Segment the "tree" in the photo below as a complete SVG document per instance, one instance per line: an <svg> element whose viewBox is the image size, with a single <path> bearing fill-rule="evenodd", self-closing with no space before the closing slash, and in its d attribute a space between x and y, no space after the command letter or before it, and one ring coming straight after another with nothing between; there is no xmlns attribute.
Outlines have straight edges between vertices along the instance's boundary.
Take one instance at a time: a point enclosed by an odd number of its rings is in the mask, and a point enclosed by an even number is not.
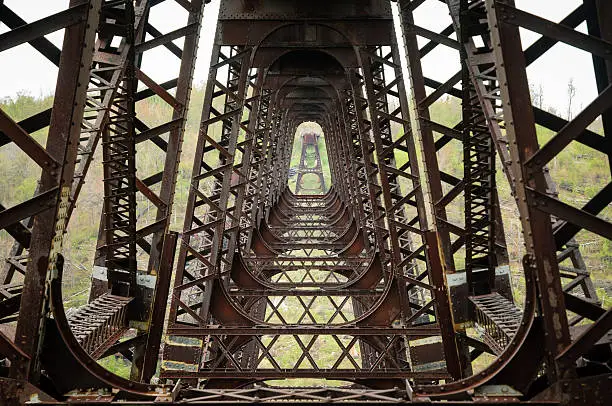
<svg viewBox="0 0 612 406"><path fill-rule="evenodd" d="M570 120L572 119L572 103L574 98L576 94L576 88L574 84L573 78L570 78L568 82L567 89L568 98L568 102L567 119Z"/></svg>
<svg viewBox="0 0 612 406"><path fill-rule="evenodd" d="M543 92L543 88L541 84L539 84L537 88L532 84L531 83L529 87L530 91L530 95L533 105L540 109L544 108L543 107L543 99L544 101Z"/></svg>

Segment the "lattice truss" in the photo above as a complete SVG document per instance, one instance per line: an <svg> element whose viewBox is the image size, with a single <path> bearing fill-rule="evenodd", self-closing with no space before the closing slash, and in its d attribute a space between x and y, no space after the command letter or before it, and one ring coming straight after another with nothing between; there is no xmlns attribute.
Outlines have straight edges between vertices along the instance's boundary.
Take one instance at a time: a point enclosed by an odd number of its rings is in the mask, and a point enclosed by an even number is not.
<svg viewBox="0 0 612 406"><path fill-rule="evenodd" d="M201 1L181 5L173 1L143 1L71 2L71 8L28 25L7 6L3 4L1 21L9 27L23 30L12 41L4 42L3 50L26 42L55 65L60 66L62 52L52 42L41 36L65 27L76 27L86 21L87 11L94 7L99 8L99 22L93 23L92 28L97 34L88 46L93 50L90 61L80 67L84 76L79 78L79 88L84 90L80 123L71 134L69 164L74 166L73 170L64 170L65 184L70 190L66 221L71 218L94 158L102 163L104 175L104 205L96 254L92 300L112 289L120 289L123 295L146 297L137 283L138 275L145 275L159 271L164 235L168 230L188 104L203 6ZM10 234L15 241L2 271L2 281L10 293L2 303L2 317L8 321L15 319L22 298L22 284L40 285L45 280L36 280L32 271L28 279L28 268L35 269L37 265L25 260L37 255L30 250L35 216L54 217L47 207L53 207L58 188L46 190L40 184L33 199L16 205L4 212ZM3 119L15 135L4 142L13 141L47 168L52 177L59 177L61 167L48 151L50 145L56 142L52 137L52 126L49 130L47 151L29 135L44 131L54 118L50 108L15 123L2 111ZM89 340L98 342L100 338L104 338L96 358L122 337L115 334L110 336L99 329L103 320L89 314ZM176 61L161 80L149 77L144 66L160 54ZM143 122L136 116L143 100L159 100L160 112L155 123ZM155 28L160 22L159 8L170 7L181 18L162 30ZM135 347L143 346L142 334L147 332L145 328L124 352L131 358ZM59 105L74 106L57 92L53 112ZM113 327L126 332L128 318L112 319L119 323ZM147 320L150 311L139 305L141 309L134 319ZM38 294L31 300L32 309L40 308L41 299ZM27 321L24 317L16 329L26 328ZM154 155L157 165L147 164ZM171 41L184 39L180 46ZM30 341L35 342L35 334L31 334ZM74 63L74 59L67 59L66 64ZM140 378L137 370L132 377ZM140 159L137 151L144 152Z"/></svg>
<svg viewBox="0 0 612 406"><path fill-rule="evenodd" d="M511 0L413 0L349 2L221 0L192 170L181 236L169 231L205 0L71 0L68 9L29 24L0 1L0 21L10 30L0 35L0 52L27 43L59 68L56 94L51 108L20 119L0 109L0 147L14 149L36 164L41 176L33 198L20 202L0 202L0 227L14 242L0 272L0 324L17 323L11 335L0 331L0 354L7 357L11 379L28 383L10 394L77 400L96 395L98 400L142 400L209 402L307 401L311 402L438 401L562 401L558 394L589 382L602 389L609 376L611 311L602 307L579 243L585 235L612 240L609 207L612 197L608 172L580 208L566 191L558 192L551 163L577 143L611 162L608 136L612 130L612 34L612 7L605 1L586 0L557 24L517 8ZM96 157L101 156L104 190L89 305L65 314L62 301L63 237ZM595 74L596 98L570 120L531 105L527 68L559 44L588 52ZM526 252L519 267L509 256L500 201L502 187L514 196ZM129 380L109 372L95 361L117 354L132 362ZM284 389L303 377L336 381L337 388ZM297 157L292 157L298 127L305 122L317 122L322 134L306 134ZM453 123L441 118L438 107L447 97L462 104L461 113ZM525 303L515 304L509 278L523 270ZM160 106L155 122L145 122L138 114L144 100ZM151 61L170 58L164 78L146 72ZM474 376L471 365L485 352L498 358ZM451 74L443 78L430 61L442 53ZM314 175L320 178L320 191L302 189L301 177ZM44 36L65 28L61 50ZM534 42L523 47L519 28L538 34ZM289 190L290 166L298 161L296 190ZM321 144L325 146L331 181L323 176ZM173 388L150 384L158 368L161 383L180 383ZM579 391L584 405L600 395ZM405 52L409 77L404 76L400 56ZM535 130L541 126L551 131L546 141ZM41 382L54 390L50 396L36 388ZM463 162L463 170L455 170L449 155ZM40 131L47 132L45 147L36 139ZM604 136L591 125L599 120Z"/></svg>
<svg viewBox="0 0 612 406"><path fill-rule="evenodd" d="M406 2L399 2L403 33L406 43L413 89L415 93L420 131L424 147L424 158L432 194L434 219L439 224L448 267L456 268L453 260L461 248L465 249L465 269L475 294L487 294L495 283L491 275L487 283L481 280L486 275L475 271L481 268L493 268L508 262L497 193L495 193L495 154L514 196L518 198L516 187L517 168L513 168L506 121L503 109L503 95L499 87L498 59L491 34L485 2L476 1L418 2ZM574 237L582 227L567 225L568 217L558 218L558 213L551 211L558 262L568 309L575 313L570 322L573 326L585 318L584 306L600 303L578 244ZM555 45L561 42L574 45L540 28L543 21L519 10L521 16L538 20L525 28L543 35L523 50L525 68L536 61ZM439 47L458 53L456 74L444 81L431 77L426 69L427 56ZM432 112L434 102L448 96L461 99L463 104L463 120L457 123L441 123ZM555 150L537 164L544 177L541 199L551 198L560 203L556 186L546 165L573 139L567 136L565 144L552 143L543 149L551 151L556 144ZM465 172L463 179L445 171L437 158L458 143L463 143ZM561 21L564 32L589 19L592 33L597 29L596 17L587 15L594 12L593 5L580 5ZM596 142L598 136L586 128L604 109L594 107L581 114L583 126L574 127L576 132L585 131L586 135L573 138L601 152ZM553 131L560 131L570 123L533 105L533 123ZM437 16L435 23L415 24L415 16L421 11L420 7ZM464 219L451 219L454 201L465 208ZM603 92L602 73L597 73L599 90ZM512 6L499 6L510 16ZM562 229L572 228L572 233L557 234ZM460 82L463 90L456 89ZM593 198L599 201L600 193Z"/></svg>
<svg viewBox="0 0 612 406"><path fill-rule="evenodd" d="M296 184L294 193L299 194L303 189L306 193L319 194L323 194L327 191L321 161L321 155L319 149L318 135L314 133L302 133L302 149L300 159L297 170ZM318 183L313 187L305 188L303 184L305 175L308 177L316 176L318 179Z"/></svg>
<svg viewBox="0 0 612 406"><path fill-rule="evenodd" d="M389 45L362 48L357 55L365 64L338 76L332 69L319 79L309 72L292 66L293 54L272 65L248 64L261 57L255 48L223 45L223 31L219 30L213 55L176 278L161 375L165 378L207 378L209 388L231 379L322 377L329 379L416 378L431 382L450 378L459 371L458 364L447 370L445 352L454 351L442 344L442 334L452 338L448 302L437 305L444 281L430 279L431 268L441 264L427 261L425 204L419 176L415 141L410 127L397 47L387 23ZM319 122L324 132L334 187L324 195L305 196L287 190L288 169L297 125L309 119ZM300 170L305 170L306 154L315 152L315 171L321 171L316 135L306 134L300 154ZM314 349L330 346L332 355L324 355ZM362 183L337 181L362 176ZM259 168L264 160L272 168L265 172ZM344 108L351 110L350 123L342 113ZM459 361L457 351L449 356L456 365ZM436 310L447 315L438 323ZM315 52L323 64L331 62ZM351 205L347 202L362 202L366 205ZM358 137L347 138L351 131ZM363 161L353 158L357 152Z"/></svg>

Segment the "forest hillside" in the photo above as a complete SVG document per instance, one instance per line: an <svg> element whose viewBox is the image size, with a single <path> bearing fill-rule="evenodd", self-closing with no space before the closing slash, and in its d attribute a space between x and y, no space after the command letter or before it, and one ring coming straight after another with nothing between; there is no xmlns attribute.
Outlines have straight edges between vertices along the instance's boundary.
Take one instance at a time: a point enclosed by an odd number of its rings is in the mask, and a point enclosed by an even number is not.
<svg viewBox="0 0 612 406"><path fill-rule="evenodd" d="M64 284L66 308L77 307L86 303L98 229L103 191L100 150L99 149L69 226L65 247L66 266ZM580 207L609 181L609 164L594 151L576 143L572 143L571 147L551 163L551 172L557 183L561 199L570 201ZM38 167L31 161L14 145L5 145L0 151L0 202L6 207L22 202L34 193L40 173ZM188 191L204 90L204 84L194 87L180 166L173 215L173 229L181 231ZM592 234L582 232L577 239L586 257L588 267L592 272L600 297L609 307L612 302L612 276L604 272L612 266L612 244ZM511 258L517 269L522 247L518 214L505 177L499 169L498 174L498 185L507 243ZM15 97L0 100L0 107L17 121L52 106L52 96L35 96L21 92ZM167 116L169 106L159 99L151 98L137 104L138 119L155 126L156 118ZM432 106L432 114L437 120L450 126L457 123L461 116L461 106L457 100L449 98ZM440 156L441 166L451 173L462 176L462 146L457 142L456 147L447 148ZM144 148L137 151L138 170L147 173L160 167L161 163L153 149ZM3 265L13 240L4 231L0 231L0 261ZM300 137L296 137L292 167L299 163ZM461 223L463 214L459 208L448 214L451 219ZM46 135L46 129L32 135L44 146ZM543 143L550 137L551 132L541 128L538 133ZM144 204L138 210L138 216L150 216L149 207ZM514 272L516 276L515 292L520 296L520 272ZM596 121L590 128L601 133L601 124ZM322 165L327 166L327 153L322 151ZM327 167L325 173L326 183L331 181ZM310 131L317 125L310 125L305 127ZM325 142L321 139L319 148L324 148ZM605 217L612 215L608 207Z"/></svg>

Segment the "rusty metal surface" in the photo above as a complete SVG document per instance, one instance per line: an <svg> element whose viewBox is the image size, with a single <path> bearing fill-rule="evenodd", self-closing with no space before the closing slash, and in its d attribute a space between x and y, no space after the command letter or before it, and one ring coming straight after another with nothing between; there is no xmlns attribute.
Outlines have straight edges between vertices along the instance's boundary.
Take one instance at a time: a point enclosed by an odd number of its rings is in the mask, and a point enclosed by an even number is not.
<svg viewBox="0 0 612 406"><path fill-rule="evenodd" d="M314 133L306 133L302 135L302 141L303 145L299 162L298 167L296 170L296 185L294 193L299 195L302 190L306 191L306 194L325 194L328 188L326 186L321 163L321 155L319 151L318 135ZM315 175L318 179L318 185L311 188L305 188L303 185L303 177L307 174ZM314 160L314 165L308 165L306 161L311 159Z"/></svg>
<svg viewBox="0 0 612 406"><path fill-rule="evenodd" d="M93 358L97 358L106 351L109 346L115 343L123 334L128 329L127 308L132 298L128 298L105 294L85 306L80 308L69 317L70 328L79 343Z"/></svg>
<svg viewBox="0 0 612 406"><path fill-rule="evenodd" d="M61 204L66 204L73 177L80 126L83 115L86 88L80 84L86 83L93 52L93 44L99 17L100 2L92 2L87 9L87 15L79 22L66 28L62 54L59 61L59 72L53 110L51 114L46 150L56 162L68 163L59 168L43 170L38 189L39 194L55 190L54 202L34 218L28 263L24 277L24 284L15 340L16 344L31 358L29 378L37 383L40 372L39 359L45 322L49 307L48 285L47 278L53 266L54 257L61 248L61 240L65 227ZM70 1L71 6L77 5L79 1Z"/></svg>
<svg viewBox="0 0 612 406"><path fill-rule="evenodd" d="M476 313L476 325L484 330L484 342L497 354L501 354L514 336L517 330L522 317L522 312L517 308L515 304L497 293L473 297L469 299L474 305Z"/></svg>
<svg viewBox="0 0 612 406"><path fill-rule="evenodd" d="M29 397L47 404L63 402L184 403L285 403L604 404L609 397L612 313L601 304L575 236L588 231L610 241L612 226L604 214L612 199L610 184L601 186L581 208L561 199L547 165L575 141L610 159L612 54L611 7L606 1L586 0L557 24L517 8L512 0L380 0L338 1L222 0L203 108L182 235L168 233L205 0L74 1L63 11L30 24L0 3L0 19L10 30L0 35L0 52L26 42L60 68L53 108L17 122L4 111L0 112L0 146L14 145L41 169L42 177L34 197L11 207L0 206L0 226L15 241L0 275L0 319L4 327L17 320L16 335L0 333L2 400L17 403ZM104 153L105 200L90 303L67 318L62 305L62 238L101 139ZM526 68L559 42L591 54L598 96L570 121L531 105ZM525 303L513 303L508 258L495 176L497 158L516 201L526 248L523 264ZM142 58L162 46L181 62L172 80L159 84L144 71ZM323 134L306 134L300 154L296 191L287 188L296 130L305 120L319 123ZM145 124L134 115L135 103L153 96L170 106L171 114L158 125ZM176 29L163 32L150 23L149 10L163 3L187 16ZM164 163L156 173L136 174L138 149L151 143L164 154ZM457 71L445 82L436 81L427 56L443 48L457 57L448 61ZM458 123L440 123L431 107L446 96L461 100L463 108ZM130 380L114 375L94 360L118 353L132 362ZM464 171L460 176L445 167L444 154L450 147L462 150ZM155 207L154 221L144 224L134 215L140 198ZM332 185L325 184L317 137L324 137ZM296 378L338 381L339 387L295 387ZM299 179L306 174L319 176L320 189L304 191ZM43 36L66 26L64 44L58 48ZM527 48L521 45L520 28L543 35ZM434 30L419 12L433 4L439 28ZM496 358L475 375L471 369L483 352ZM29 135L49 125L49 137L44 148ZM552 130L551 141L541 146L536 133L537 124ZM604 136L586 128L600 116ZM403 77L400 54L405 51L410 78ZM408 98L414 98L416 128L412 128ZM161 352L159 385L151 384ZM396 43L395 29L404 36L405 50ZM394 28L392 9L398 7L400 24ZM322 358L320 352L332 343L335 349ZM180 241L176 266L173 261L177 236ZM139 254L145 254L146 267L138 266ZM585 21L589 36L577 29ZM316 165L305 165L310 152ZM142 277L155 283L140 287ZM136 336L123 335L134 325Z"/></svg>

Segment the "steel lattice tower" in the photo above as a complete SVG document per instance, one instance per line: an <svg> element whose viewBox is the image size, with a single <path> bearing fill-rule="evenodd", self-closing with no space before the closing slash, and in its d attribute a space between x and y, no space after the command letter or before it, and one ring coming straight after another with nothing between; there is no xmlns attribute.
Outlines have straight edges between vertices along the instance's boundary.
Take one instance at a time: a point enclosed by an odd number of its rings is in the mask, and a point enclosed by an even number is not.
<svg viewBox="0 0 612 406"><path fill-rule="evenodd" d="M599 298L580 244L585 234L607 245L612 238L610 173L602 173L583 202L558 189L552 164L578 144L612 164L612 4L603 0L576 0L576 8L556 23L549 12L538 16L508 0L366 0L347 1L222 0L215 28L201 26L206 0L73 0L60 12L29 23L0 0L0 57L25 44L58 68L57 84L52 107L18 120L8 108L0 108L0 148L22 153L41 173L32 199L0 205L0 228L10 244L0 275L0 400L11 405L34 399L49 404L81 401L155 403L443 403L603 405L611 397L612 315ZM558 44L585 52L597 95L574 118L563 118L531 103L528 67L535 62L548 64L547 52ZM87 178L97 164L103 173L100 217L88 304L70 313L63 308L62 281L70 266L64 257L64 239ZM212 54L203 98L185 207L174 205L182 153L201 31L214 31ZM319 125L323 134L304 132L296 174L289 169L299 125L308 121ZM516 222L523 245L520 265L509 252L505 227ZM97 362L116 355L129 363L130 373L120 377ZM162 103L164 113L149 122L137 113L144 102ZM436 107L451 100L462 106L453 123L442 117ZM502 214L503 187L511 193L516 220ZM432 61L441 53L451 76L444 77ZM163 62L165 80L148 70L152 60ZM317 189L303 188L303 177L315 175L319 180ZM61 48L44 36L64 29ZM325 144L330 180L326 181L320 146ZM172 229L172 215L183 220L180 233ZM521 29L537 34L527 47ZM46 130L45 146L34 134ZM461 170L450 164L449 156L459 159ZM296 175L296 190L289 189L289 178ZM517 278L525 289L512 291ZM169 59L157 59L162 49Z"/></svg>

